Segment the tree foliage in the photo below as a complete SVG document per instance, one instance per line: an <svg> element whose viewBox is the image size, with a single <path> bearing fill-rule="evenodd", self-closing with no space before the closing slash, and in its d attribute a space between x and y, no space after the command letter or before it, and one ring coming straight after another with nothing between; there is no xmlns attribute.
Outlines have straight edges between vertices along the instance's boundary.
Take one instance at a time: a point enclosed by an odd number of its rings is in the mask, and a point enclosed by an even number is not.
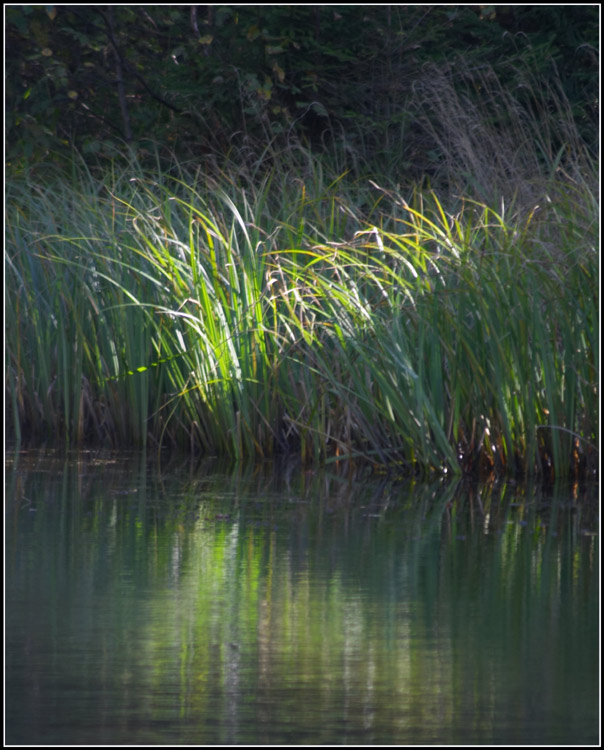
<svg viewBox="0 0 604 750"><path fill-rule="evenodd" d="M126 141L137 146L148 137L184 155L204 149L225 150L255 139L308 140L315 148L334 140L366 158L397 147L404 133L409 159L423 144L414 140L413 85L427 65L463 59L465 70L489 64L499 70L508 87L519 86L518 69L527 64L541 77L560 80L585 138L595 142L597 130L599 10L597 6L447 6L303 6L150 6L25 6L6 7L6 101L7 155L10 160L32 160L74 145L85 153L111 153Z"/></svg>

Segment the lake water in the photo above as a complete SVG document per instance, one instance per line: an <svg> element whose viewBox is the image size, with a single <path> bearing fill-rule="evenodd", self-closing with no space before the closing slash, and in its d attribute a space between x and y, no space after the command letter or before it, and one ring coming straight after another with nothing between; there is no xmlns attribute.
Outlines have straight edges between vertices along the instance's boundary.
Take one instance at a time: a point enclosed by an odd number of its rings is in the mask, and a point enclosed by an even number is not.
<svg viewBox="0 0 604 750"><path fill-rule="evenodd" d="M597 487L569 486L544 493L527 487L398 482L342 468L312 473L288 464L227 472L213 463L157 462L122 454L83 453L64 457L50 451L9 455L6 467L5 550L6 744L375 744L598 744L599 738L599 507Z"/></svg>

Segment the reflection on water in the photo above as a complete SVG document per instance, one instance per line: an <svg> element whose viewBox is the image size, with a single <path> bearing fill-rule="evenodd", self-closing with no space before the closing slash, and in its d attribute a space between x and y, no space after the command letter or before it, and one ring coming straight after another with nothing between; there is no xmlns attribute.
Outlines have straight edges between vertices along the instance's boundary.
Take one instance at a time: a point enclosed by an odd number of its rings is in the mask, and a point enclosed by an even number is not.
<svg viewBox="0 0 604 750"><path fill-rule="evenodd" d="M362 477L344 470L310 474L288 466L227 473L204 465L153 466L138 458L89 453L66 459L37 454L12 457L6 467L6 741L10 744L590 744L598 742L598 489L568 488L545 495L526 488L412 484Z"/></svg>

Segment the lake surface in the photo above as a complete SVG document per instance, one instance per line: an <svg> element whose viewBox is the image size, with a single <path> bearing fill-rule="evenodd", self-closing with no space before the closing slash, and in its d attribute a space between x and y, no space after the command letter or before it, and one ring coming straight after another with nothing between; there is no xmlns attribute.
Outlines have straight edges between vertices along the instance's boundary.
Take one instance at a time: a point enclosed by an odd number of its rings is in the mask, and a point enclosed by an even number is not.
<svg viewBox="0 0 604 750"><path fill-rule="evenodd" d="M140 456L88 452L64 457L50 451L9 455L6 466L5 550L6 744L376 744L595 744L599 743L599 504L597 487L576 485L543 492L509 485L463 486L455 482L416 483L392 481L343 467L313 474L289 464L229 472L212 463L152 462Z"/></svg>

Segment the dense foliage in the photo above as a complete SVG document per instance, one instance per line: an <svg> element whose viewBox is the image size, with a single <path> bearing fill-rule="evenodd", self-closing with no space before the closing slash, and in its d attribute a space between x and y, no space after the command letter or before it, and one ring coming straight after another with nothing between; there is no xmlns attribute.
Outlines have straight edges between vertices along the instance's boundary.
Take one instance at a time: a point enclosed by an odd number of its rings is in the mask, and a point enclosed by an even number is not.
<svg viewBox="0 0 604 750"><path fill-rule="evenodd" d="M245 171L230 169L217 179L184 171L177 177L133 164L99 179L74 164L74 180L61 186L46 173L10 182L7 281L7 400L11 435L107 443L177 445L206 454L266 458L286 451L312 462L358 456L409 472L412 468L578 475L595 466L598 436L597 203L586 183L549 188L549 206L526 215L464 201L453 214L445 211L436 196L409 195L376 184L353 188L323 173L311 158L272 172L257 185Z"/></svg>
<svg viewBox="0 0 604 750"><path fill-rule="evenodd" d="M475 100L481 96L481 74L488 63L509 90L523 90L526 66L547 84L560 81L583 138L593 145L597 129L598 5L507 6L302 6L8 6L6 10L7 58L6 63L7 143L9 160L39 158L74 145L85 153L114 153L125 141L141 147L147 137L170 147L181 157L208 151L249 148L249 139L277 138L285 145L298 138L308 139L316 149L332 140L344 146L351 162L366 159L397 160L401 169L419 176L434 170L442 154L438 144L427 137L416 116L427 104L416 96L431 67L447 61L452 77ZM456 65L461 58L463 75Z"/></svg>
<svg viewBox="0 0 604 750"><path fill-rule="evenodd" d="M293 453L312 463L356 457L407 472L435 470L585 476L596 469L598 452L598 279L597 6L9 6L6 12L9 57L7 63L6 379L7 431L13 437L124 445L170 445L239 459Z"/></svg>

